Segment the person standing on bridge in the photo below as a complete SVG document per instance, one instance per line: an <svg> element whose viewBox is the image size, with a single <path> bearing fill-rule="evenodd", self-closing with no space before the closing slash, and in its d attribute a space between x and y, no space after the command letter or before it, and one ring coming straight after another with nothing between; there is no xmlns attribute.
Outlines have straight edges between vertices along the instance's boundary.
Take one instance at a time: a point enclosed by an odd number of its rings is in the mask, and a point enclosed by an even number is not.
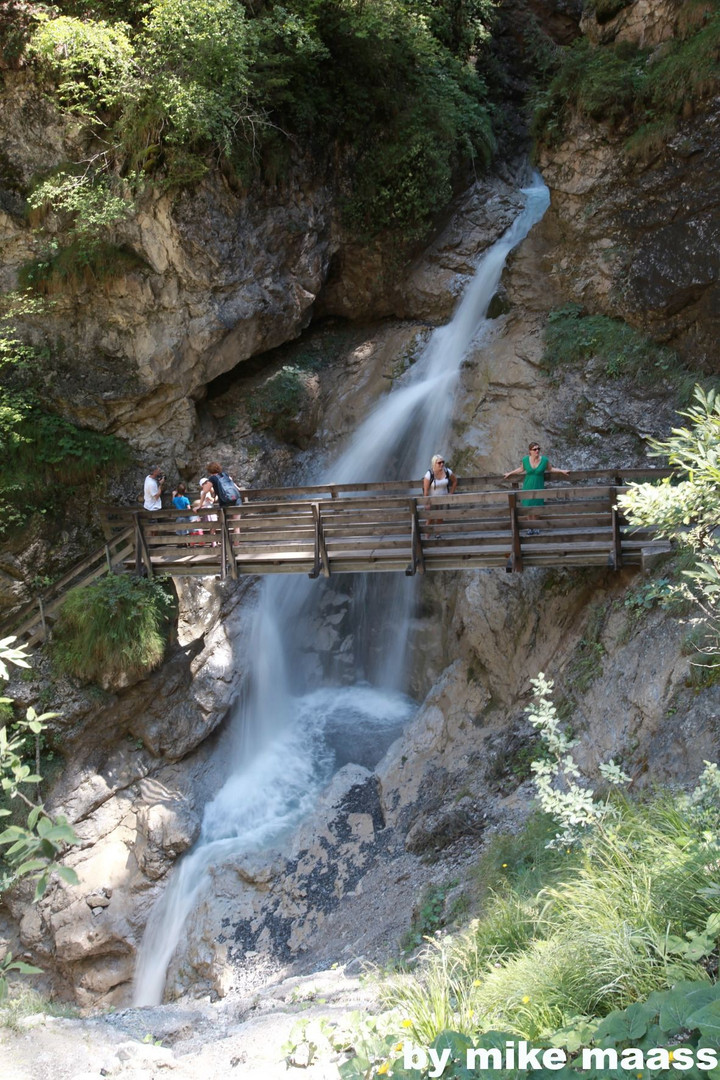
<svg viewBox="0 0 720 1080"><path fill-rule="evenodd" d="M425 498L446 496L454 494L457 487L458 480L457 476L450 468L446 467L443 455L437 454L431 458L431 467L425 474L423 478L423 494ZM443 524L443 518L428 518L428 525ZM426 502L425 510L430 510L430 503Z"/></svg>
<svg viewBox="0 0 720 1080"><path fill-rule="evenodd" d="M203 494L205 494L209 484L216 495L220 506L235 506L241 502L240 492L231 476L226 472L218 462L213 462L208 465L208 476L203 487Z"/></svg>
<svg viewBox="0 0 720 1080"><path fill-rule="evenodd" d="M162 509L162 492L165 479L161 466L153 466L146 477L144 484L144 509L153 511Z"/></svg>
<svg viewBox="0 0 720 1080"><path fill-rule="evenodd" d="M565 470L551 466L547 457L541 454L541 447L536 441L529 443L529 453L522 460L521 466L505 474L504 479L524 473L522 488L525 492L544 489L546 473L558 474L568 477L569 473ZM521 499L522 505L532 507L544 505L544 499ZM532 513L529 517L533 517Z"/></svg>

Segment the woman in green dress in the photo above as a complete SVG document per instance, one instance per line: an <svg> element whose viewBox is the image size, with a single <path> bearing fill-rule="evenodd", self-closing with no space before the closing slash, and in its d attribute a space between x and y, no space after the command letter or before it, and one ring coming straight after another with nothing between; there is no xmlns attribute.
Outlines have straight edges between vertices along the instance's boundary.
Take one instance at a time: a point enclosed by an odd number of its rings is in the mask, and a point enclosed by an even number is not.
<svg viewBox="0 0 720 1080"><path fill-rule="evenodd" d="M568 472L551 466L547 457L540 453L541 449L538 443L532 442L529 446L529 453L522 460L522 465L504 475L504 479L524 473L522 488L525 491L543 489L545 484L545 475L551 473L569 476ZM523 506L544 506L544 499L521 499Z"/></svg>

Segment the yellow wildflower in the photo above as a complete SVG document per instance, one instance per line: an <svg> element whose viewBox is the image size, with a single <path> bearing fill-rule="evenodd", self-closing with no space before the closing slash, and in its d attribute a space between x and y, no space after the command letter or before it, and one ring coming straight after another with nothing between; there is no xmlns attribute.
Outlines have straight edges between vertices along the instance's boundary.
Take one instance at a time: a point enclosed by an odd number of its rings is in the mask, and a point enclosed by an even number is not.
<svg viewBox="0 0 720 1080"><path fill-rule="evenodd" d="M385 1061L377 1070L377 1075L387 1075L389 1071L389 1062Z"/></svg>
<svg viewBox="0 0 720 1080"><path fill-rule="evenodd" d="M406 1028L410 1028L414 1025L413 1024L412 1020L408 1019L404 1019L401 1023L401 1026Z"/></svg>
<svg viewBox="0 0 720 1080"><path fill-rule="evenodd" d="M399 1042L393 1049L397 1052L402 1052L404 1046L404 1042Z"/></svg>
<svg viewBox="0 0 720 1080"><path fill-rule="evenodd" d="M472 984L475 988L481 985L481 980L477 979L475 979Z"/></svg>
<svg viewBox="0 0 720 1080"><path fill-rule="evenodd" d="M674 1059L674 1051L671 1050L669 1053L669 1062L672 1062Z"/></svg>
<svg viewBox="0 0 720 1080"><path fill-rule="evenodd" d="M528 1004L531 1000L529 996L525 995L521 1000L523 1004Z"/></svg>

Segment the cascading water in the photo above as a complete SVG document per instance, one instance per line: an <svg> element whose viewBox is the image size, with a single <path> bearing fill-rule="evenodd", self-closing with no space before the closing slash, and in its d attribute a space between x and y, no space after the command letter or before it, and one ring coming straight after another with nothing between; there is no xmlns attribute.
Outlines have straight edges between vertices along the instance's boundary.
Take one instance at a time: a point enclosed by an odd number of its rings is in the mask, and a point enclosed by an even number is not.
<svg viewBox="0 0 720 1080"><path fill-rule="evenodd" d="M164 894L151 915L140 952L135 983L135 1005L152 1005L161 1002L167 969L187 919L205 883L207 868L228 859L276 845L312 808L335 768L349 760L358 761L358 733L366 733L376 752L388 745L414 711L415 705L403 694L406 650L416 582L401 575L354 575L352 593L355 684L346 687L313 685L304 661L310 622L325 590L337 587L337 581L265 578L251 638L255 652L250 687L232 722L236 730L234 767L224 786L205 809L200 839L178 865ZM543 214L549 202L548 190L539 180L524 191L527 205L510 228L484 255L450 323L434 331L416 363L364 421L339 459L326 469L335 483L416 478L424 472L433 453L441 451L449 430L462 360L484 327L487 309L498 285L507 256ZM352 753L343 746L342 731L352 732Z"/></svg>

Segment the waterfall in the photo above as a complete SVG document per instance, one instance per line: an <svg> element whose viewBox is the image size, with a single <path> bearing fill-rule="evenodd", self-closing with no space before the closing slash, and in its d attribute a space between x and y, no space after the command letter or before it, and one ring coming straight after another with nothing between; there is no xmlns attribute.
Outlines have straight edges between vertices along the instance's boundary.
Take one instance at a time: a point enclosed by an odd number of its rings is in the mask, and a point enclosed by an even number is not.
<svg viewBox="0 0 720 1080"><path fill-rule="evenodd" d="M265 578L250 639L254 650L251 684L232 721L237 732L231 776L205 809L200 838L175 869L165 892L151 914L140 951L135 982L135 1005L157 1005L162 999L167 970L185 924L207 880L207 868L232 857L278 845L308 813L342 759L357 761L337 737L337 731L366 732L376 747L386 746L411 716L416 706L405 696L405 656L417 581L402 574L341 575L342 580ZM333 483L418 478L427 470L432 454L445 451L462 362L487 325L486 315L508 255L542 216L549 202L548 191L538 178L535 185L524 190L526 206L506 233L484 253L450 323L434 331L414 365L362 423L339 458L325 468ZM303 670L309 623L328 591L339 587L352 592L354 686L315 686Z"/></svg>

